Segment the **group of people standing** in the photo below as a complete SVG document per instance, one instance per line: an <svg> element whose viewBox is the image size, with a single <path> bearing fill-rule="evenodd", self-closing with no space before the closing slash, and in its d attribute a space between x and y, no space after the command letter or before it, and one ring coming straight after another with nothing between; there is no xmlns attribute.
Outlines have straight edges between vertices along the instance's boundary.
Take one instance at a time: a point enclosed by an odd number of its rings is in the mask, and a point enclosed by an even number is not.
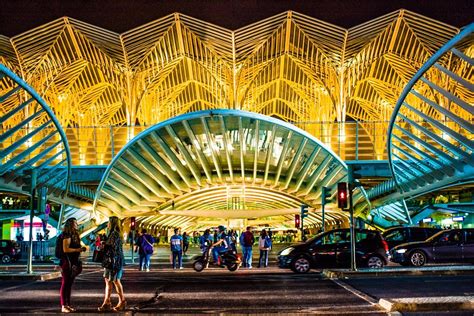
<svg viewBox="0 0 474 316"><path fill-rule="evenodd" d="M240 237L240 243L242 248L243 256L243 267L250 269L252 269L252 264L253 246L255 243L255 237L251 230L251 227L247 227L245 232L242 233ZM260 234L258 241L259 252L260 250L258 268L265 267L265 269L268 265L268 257L269 253L272 248L272 240L270 234L269 235L265 229L263 229Z"/></svg>
<svg viewBox="0 0 474 316"><path fill-rule="evenodd" d="M213 246L212 253L214 263L218 263L219 254L226 252L230 250L237 251L236 242L237 244L237 234L234 230L226 234L226 229L222 224L212 236L209 229L206 229L204 233L200 238L200 243L202 252L205 252L209 246ZM252 269L252 263L253 247L256 241L256 239L250 227L247 227L245 232L240 235L239 242L241 246L243 254L243 266L249 269ZM264 267L268 267L268 255L272 247L272 239L265 229L262 230L258 239L258 245L260 253L258 268Z"/></svg>
<svg viewBox="0 0 474 316"><path fill-rule="evenodd" d="M105 283L105 293L102 305L98 307L98 311L113 311L117 312L125 309L126 305L123 288L121 281L123 274L124 261L123 244L121 237L122 224L119 218L114 216L109 218L108 227L108 234L106 240L99 246L104 249L104 256L103 263L104 269L103 276ZM82 271L82 264L80 260L80 253L86 251L86 247L81 247L77 221L74 217L66 220L62 233L58 236L59 246L59 254L57 250L57 255L60 259L59 264L61 268L62 278L60 293L61 312L66 313L76 312L76 310L71 304L71 291L74 280ZM115 288L119 298L118 304L113 307L111 301L112 288Z"/></svg>

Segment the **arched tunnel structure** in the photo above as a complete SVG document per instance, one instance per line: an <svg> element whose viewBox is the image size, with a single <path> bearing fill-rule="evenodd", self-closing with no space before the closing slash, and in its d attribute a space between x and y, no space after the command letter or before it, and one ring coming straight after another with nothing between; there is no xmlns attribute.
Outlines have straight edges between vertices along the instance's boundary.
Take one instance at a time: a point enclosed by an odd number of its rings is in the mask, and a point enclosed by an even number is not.
<svg viewBox="0 0 474 316"><path fill-rule="evenodd" d="M298 213L301 205L306 204L315 209L307 219L309 225L320 225L321 217L320 209L322 187L328 187L332 198L335 194L336 184L347 179L347 165L329 148L316 138L294 126L277 119L249 112L234 110L209 110L190 113L173 118L153 126L138 135L123 148L108 167L99 185L94 203L94 211L109 215L113 214L122 217L136 216L145 224L188 227L198 229L224 222L230 219L242 219L248 224L293 222L293 214ZM333 204L327 207L326 219L333 224L343 224L348 214L339 210ZM355 198L356 203L363 200L363 195L359 193Z"/></svg>

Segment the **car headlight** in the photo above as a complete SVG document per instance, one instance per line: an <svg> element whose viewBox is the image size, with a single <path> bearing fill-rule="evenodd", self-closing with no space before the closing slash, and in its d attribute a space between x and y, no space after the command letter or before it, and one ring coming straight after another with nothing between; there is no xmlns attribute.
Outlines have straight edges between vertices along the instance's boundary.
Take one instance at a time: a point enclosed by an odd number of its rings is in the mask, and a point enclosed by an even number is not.
<svg viewBox="0 0 474 316"><path fill-rule="evenodd" d="M398 249L397 248L396 253L402 254L406 252L408 250L406 249L401 248L403 249Z"/></svg>
<svg viewBox="0 0 474 316"><path fill-rule="evenodd" d="M282 256L286 256L290 254L294 249L293 247L288 247L290 248L287 248L281 251L280 254Z"/></svg>

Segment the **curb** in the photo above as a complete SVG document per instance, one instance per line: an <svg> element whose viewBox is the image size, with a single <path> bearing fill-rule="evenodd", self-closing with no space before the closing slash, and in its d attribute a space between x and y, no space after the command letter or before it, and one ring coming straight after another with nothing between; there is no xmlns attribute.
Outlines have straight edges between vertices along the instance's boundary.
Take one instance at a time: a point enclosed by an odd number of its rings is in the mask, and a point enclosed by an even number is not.
<svg viewBox="0 0 474 316"><path fill-rule="evenodd" d="M430 311L442 311L465 310L474 310L474 296L452 296L450 297L431 297L409 298L385 299L380 299L378 304L385 309L390 312L396 311L403 312Z"/></svg>
<svg viewBox="0 0 474 316"><path fill-rule="evenodd" d="M336 279L359 278L382 277L412 276L422 276L426 275L433 276L447 276L470 275L474 275L474 269L444 270L383 270L377 269L357 271L337 270L333 270L323 269L321 273L322 276L329 279Z"/></svg>
<svg viewBox="0 0 474 316"><path fill-rule="evenodd" d="M26 280L37 281L44 281L54 279L61 277L61 272L59 271L53 271L55 272L35 273L32 274L22 273L0 274L0 280L18 280L22 281Z"/></svg>

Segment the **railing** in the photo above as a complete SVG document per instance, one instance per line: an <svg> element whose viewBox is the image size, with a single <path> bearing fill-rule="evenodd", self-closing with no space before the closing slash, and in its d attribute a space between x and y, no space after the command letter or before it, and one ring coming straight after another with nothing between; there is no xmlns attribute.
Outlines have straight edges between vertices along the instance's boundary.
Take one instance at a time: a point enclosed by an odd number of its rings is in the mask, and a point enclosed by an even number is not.
<svg viewBox="0 0 474 316"><path fill-rule="evenodd" d="M388 122L347 122L343 123L313 122L297 122L295 125L309 132L326 144L330 146L333 151L344 160L387 160L386 150L386 133ZM87 127L67 128L65 129L69 142L72 157L73 165L108 165L113 158L131 139L151 126L99 126L97 127Z"/></svg>
<svg viewBox="0 0 474 316"><path fill-rule="evenodd" d="M298 127L307 131L331 147L334 152L345 161L356 160L387 160L386 145L387 137L388 121L356 122L293 122ZM73 165L108 165L115 155L132 139L141 132L149 128L151 126L99 126L95 127L77 127L64 129L68 139ZM24 150L19 147L18 152Z"/></svg>

